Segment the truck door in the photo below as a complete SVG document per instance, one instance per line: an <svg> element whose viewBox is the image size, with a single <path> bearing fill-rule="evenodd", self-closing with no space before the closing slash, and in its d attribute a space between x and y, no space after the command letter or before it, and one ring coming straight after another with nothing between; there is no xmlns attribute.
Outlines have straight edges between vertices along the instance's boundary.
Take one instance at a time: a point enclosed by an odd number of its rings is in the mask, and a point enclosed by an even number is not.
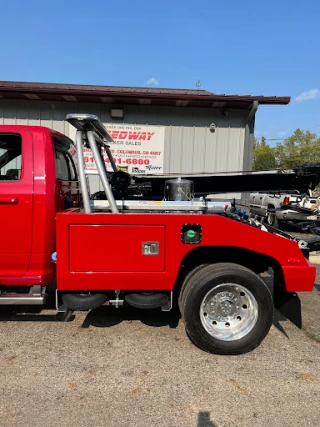
<svg viewBox="0 0 320 427"><path fill-rule="evenodd" d="M22 276L27 272L31 254L32 232L33 192L33 149L32 134L26 130L15 132L6 132L4 126L0 131L0 233L1 237L0 242L0 284L1 282L1 276Z"/></svg>
<svg viewBox="0 0 320 427"><path fill-rule="evenodd" d="M250 208L253 214L254 213L255 214L264 216L266 213L266 207L264 206L265 200L266 195L265 194L261 192L257 192L257 193L252 194L250 198Z"/></svg>

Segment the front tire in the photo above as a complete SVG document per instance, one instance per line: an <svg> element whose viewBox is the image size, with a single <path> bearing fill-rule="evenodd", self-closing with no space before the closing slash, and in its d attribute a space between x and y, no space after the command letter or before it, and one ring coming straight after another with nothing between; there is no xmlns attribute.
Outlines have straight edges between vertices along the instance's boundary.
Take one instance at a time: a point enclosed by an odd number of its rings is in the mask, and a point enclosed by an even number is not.
<svg viewBox="0 0 320 427"><path fill-rule="evenodd" d="M262 279L250 270L240 265L228 263L206 265L191 276L183 288L183 292L180 299L180 308L187 334L193 343L201 349L210 353L230 355L246 353L258 347L267 334L271 326L273 318L273 302L271 293Z"/></svg>

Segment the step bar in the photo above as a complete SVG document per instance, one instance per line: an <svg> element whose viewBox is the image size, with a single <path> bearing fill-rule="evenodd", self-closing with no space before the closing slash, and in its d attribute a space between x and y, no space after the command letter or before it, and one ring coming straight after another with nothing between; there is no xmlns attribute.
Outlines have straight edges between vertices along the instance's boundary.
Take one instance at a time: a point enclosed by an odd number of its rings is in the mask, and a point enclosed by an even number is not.
<svg viewBox="0 0 320 427"><path fill-rule="evenodd" d="M42 305L45 303L46 297L45 295L38 296L25 294L11 294L3 295L4 294L0 295L0 305Z"/></svg>
<svg viewBox="0 0 320 427"><path fill-rule="evenodd" d="M46 301L47 295L45 292L46 288L39 285L35 285L31 288L29 293L0 293L0 305L44 305Z"/></svg>

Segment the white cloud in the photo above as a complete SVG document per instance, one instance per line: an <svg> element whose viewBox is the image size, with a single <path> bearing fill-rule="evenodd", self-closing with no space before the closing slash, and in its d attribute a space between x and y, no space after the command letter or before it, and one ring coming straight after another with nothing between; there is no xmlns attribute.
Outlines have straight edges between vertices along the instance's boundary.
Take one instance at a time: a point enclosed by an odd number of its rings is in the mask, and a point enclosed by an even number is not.
<svg viewBox="0 0 320 427"><path fill-rule="evenodd" d="M280 133L279 131L277 135L280 136L284 136L288 134L288 132L284 131L280 131Z"/></svg>
<svg viewBox="0 0 320 427"><path fill-rule="evenodd" d="M152 77L148 79L144 84L146 85L157 86L159 85L159 81L154 77Z"/></svg>
<svg viewBox="0 0 320 427"><path fill-rule="evenodd" d="M310 89L312 90L305 91L296 97L296 101L300 102L310 100L316 99L320 98L320 90L318 89Z"/></svg>

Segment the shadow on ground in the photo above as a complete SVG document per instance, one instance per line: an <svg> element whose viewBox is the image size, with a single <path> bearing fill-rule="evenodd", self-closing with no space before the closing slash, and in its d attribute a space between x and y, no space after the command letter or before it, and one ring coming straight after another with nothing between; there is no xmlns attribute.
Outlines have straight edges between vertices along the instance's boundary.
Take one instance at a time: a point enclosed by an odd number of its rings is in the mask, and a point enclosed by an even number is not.
<svg viewBox="0 0 320 427"><path fill-rule="evenodd" d="M87 328L91 326L100 328L111 327L119 324L124 321L139 321L148 326L157 327L169 326L171 328L176 328L181 317L179 311L175 309L169 312L163 312L160 310L141 310L131 307L122 307L118 308L112 307L100 307L100 308L90 311L86 317L82 325L83 328Z"/></svg>
<svg viewBox="0 0 320 427"><path fill-rule="evenodd" d="M85 313L86 316L81 326L83 328L95 327L100 328L106 328L115 326L125 321L133 322L134 321L139 321L144 324L153 327L160 327L169 326L169 328L177 328L181 316L179 311L176 307L169 312L164 312L160 309L148 310L140 310L129 306L116 308L112 306L103 306ZM58 313L50 300L45 307L39 306L5 306L1 307L0 316L0 322L72 322L81 312Z"/></svg>
<svg viewBox="0 0 320 427"><path fill-rule="evenodd" d="M198 418L197 427L217 427L217 424L213 423L210 419L210 413L208 412L199 412L198 414Z"/></svg>
<svg viewBox="0 0 320 427"><path fill-rule="evenodd" d="M181 315L178 309L176 308L169 312L163 312L159 309L153 310L140 310L129 306L116 308L111 306L105 306L92 310L87 313L81 326L83 328L111 328L123 322L140 322L148 326L157 328L162 327L177 328L181 319ZM41 307L20 307L14 308L4 307L1 309L0 322L72 322L80 312L71 313L67 316L63 313L57 313L54 308L45 307L46 314ZM289 338L285 329L282 325L282 322L289 322L282 314L275 310L275 314L273 324L288 340Z"/></svg>
<svg viewBox="0 0 320 427"><path fill-rule="evenodd" d="M162 327L177 328L181 317L178 307L169 312L163 312L159 309L155 310L140 310L129 306L116 308L111 306L104 306L87 312L81 327L84 328L94 327L101 328L109 328L117 325L125 321L130 322L139 322L152 327ZM56 313L53 294L51 294L48 299L45 307L39 306L20 307L18 306L14 307L2 306L0 313L0 321L9 322L71 322L81 313L78 312L68 313L67 317L64 313ZM289 322L287 318L278 311L275 309L273 325L289 340L284 323ZM272 291L272 275L266 274L263 279ZM320 294L320 285L315 283L315 291Z"/></svg>

